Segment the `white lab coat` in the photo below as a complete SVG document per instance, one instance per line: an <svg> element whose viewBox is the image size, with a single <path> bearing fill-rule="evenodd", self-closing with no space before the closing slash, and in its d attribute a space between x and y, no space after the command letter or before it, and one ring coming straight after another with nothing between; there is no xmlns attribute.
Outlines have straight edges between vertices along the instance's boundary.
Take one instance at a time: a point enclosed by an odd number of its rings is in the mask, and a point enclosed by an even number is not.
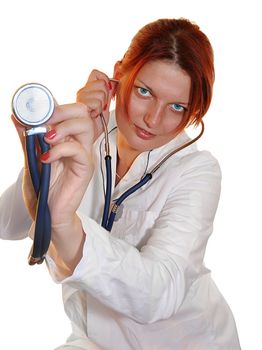
<svg viewBox="0 0 262 350"><path fill-rule="evenodd" d="M104 200L103 187L103 175L105 171L103 161L103 142L99 140L96 147L97 165L95 173L78 211L86 235L83 256L72 276L64 279L60 276L52 259L47 256L47 264L53 279L62 285L65 310L72 324L72 334L65 344L56 350L86 350L90 349L117 350L234 350L240 349L236 326L230 309L211 278L210 272L203 263L206 245L213 228L213 222L219 198L221 176L218 163L211 154L205 151L198 151L195 145L188 147L175 155L162 165L145 186L125 200L110 234L100 226ZM21 238L30 222L21 206L20 179L17 184L6 193L0 203L0 231L3 238ZM146 170L150 171L166 154L188 140L187 134L183 133L166 145L147 153L139 155L128 173L113 190L114 199L139 180ZM116 157L116 129L110 133L113 179L115 175ZM12 207L17 215L12 216Z"/></svg>

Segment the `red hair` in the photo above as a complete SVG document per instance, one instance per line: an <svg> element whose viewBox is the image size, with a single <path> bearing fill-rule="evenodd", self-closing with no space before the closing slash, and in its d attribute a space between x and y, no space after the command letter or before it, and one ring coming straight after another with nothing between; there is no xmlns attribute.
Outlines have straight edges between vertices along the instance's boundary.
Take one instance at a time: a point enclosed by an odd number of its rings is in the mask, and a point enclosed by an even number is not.
<svg viewBox="0 0 262 350"><path fill-rule="evenodd" d="M206 35L200 29L200 27L186 19L160 19L143 27L135 36L121 62L119 62L117 71L120 77L125 77L121 82L120 98L122 98L127 109L132 88L136 77L139 71L147 62L160 60L164 60L178 65L191 77L191 87L189 105L188 109L179 128L181 131L185 127L192 124L198 125L210 106L215 75L214 71L213 52L212 47Z"/></svg>

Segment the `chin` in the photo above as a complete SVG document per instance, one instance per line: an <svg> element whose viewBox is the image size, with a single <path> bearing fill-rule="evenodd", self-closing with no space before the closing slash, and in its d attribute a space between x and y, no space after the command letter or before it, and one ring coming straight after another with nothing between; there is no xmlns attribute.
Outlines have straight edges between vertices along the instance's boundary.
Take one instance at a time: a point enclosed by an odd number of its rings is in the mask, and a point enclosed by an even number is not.
<svg viewBox="0 0 262 350"><path fill-rule="evenodd" d="M151 140L145 140L141 139L134 134L133 137L126 137L126 142L128 143L129 147L135 150L140 153L149 151L156 148L160 147L160 144L159 146L158 142Z"/></svg>

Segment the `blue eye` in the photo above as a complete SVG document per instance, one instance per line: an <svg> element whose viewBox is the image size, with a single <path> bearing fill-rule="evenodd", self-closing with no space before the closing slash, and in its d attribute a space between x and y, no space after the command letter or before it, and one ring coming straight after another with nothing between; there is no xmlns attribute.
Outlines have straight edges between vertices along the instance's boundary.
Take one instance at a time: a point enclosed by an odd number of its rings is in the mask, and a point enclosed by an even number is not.
<svg viewBox="0 0 262 350"><path fill-rule="evenodd" d="M145 96L150 96L151 94L149 90L143 87L138 87L137 90L140 95Z"/></svg>
<svg viewBox="0 0 262 350"><path fill-rule="evenodd" d="M177 112L183 112L185 111L185 107L182 106L182 105L175 103L174 102L171 106L171 108Z"/></svg>

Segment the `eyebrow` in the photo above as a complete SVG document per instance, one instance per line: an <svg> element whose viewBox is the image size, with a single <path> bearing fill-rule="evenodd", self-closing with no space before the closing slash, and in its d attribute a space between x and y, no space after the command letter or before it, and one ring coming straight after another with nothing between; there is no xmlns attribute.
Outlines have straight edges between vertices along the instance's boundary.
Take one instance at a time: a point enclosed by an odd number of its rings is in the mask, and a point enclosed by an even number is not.
<svg viewBox="0 0 262 350"><path fill-rule="evenodd" d="M151 92L154 97L155 95L155 94L153 90L145 83L141 80L139 78L135 79L141 84L145 86L145 88ZM190 104L189 102L176 101L172 103L182 104L181 105L189 106Z"/></svg>

